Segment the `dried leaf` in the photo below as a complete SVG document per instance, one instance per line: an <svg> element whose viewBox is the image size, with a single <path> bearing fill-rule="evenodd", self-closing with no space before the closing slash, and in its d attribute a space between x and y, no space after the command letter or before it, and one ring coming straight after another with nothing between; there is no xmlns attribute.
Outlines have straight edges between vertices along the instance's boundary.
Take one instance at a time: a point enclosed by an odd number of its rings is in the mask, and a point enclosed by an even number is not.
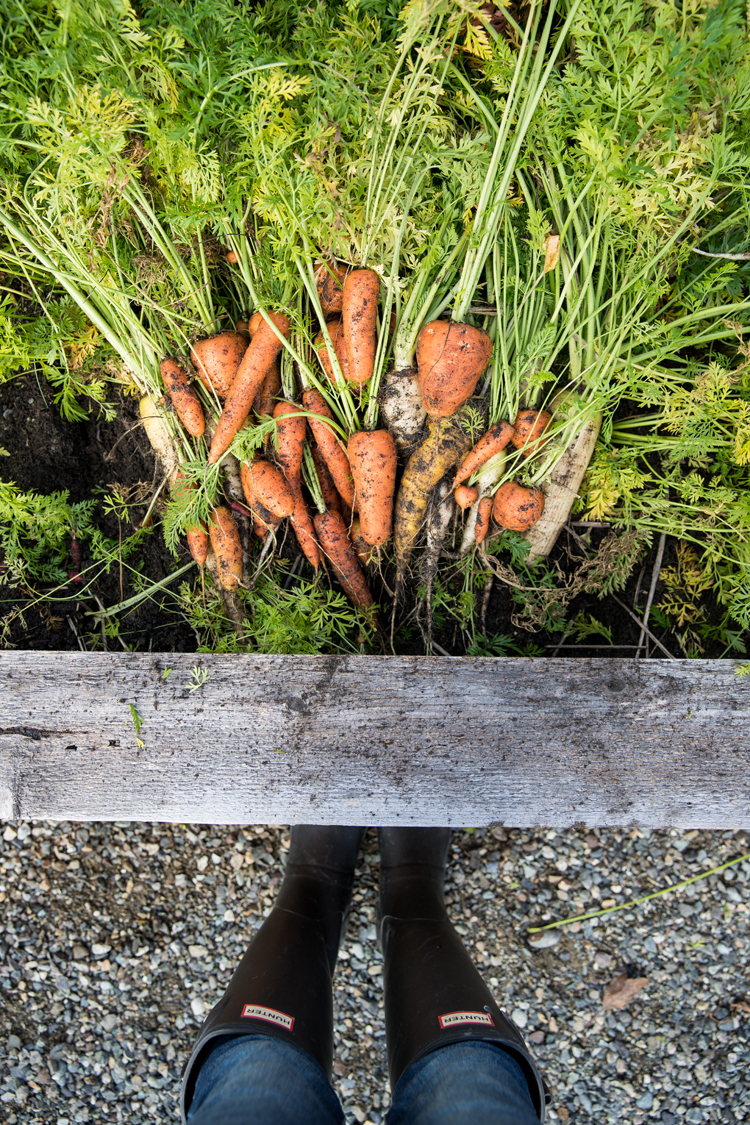
<svg viewBox="0 0 750 1125"><path fill-rule="evenodd" d="M604 1010L623 1009L635 998L648 983L648 978L644 977L638 978L630 978L624 973L614 978L605 987L602 1004Z"/></svg>
<svg viewBox="0 0 750 1125"><path fill-rule="evenodd" d="M560 253L560 236L557 234L548 234L545 240L545 259L543 273L545 274L552 271L557 266Z"/></svg>
<svg viewBox="0 0 750 1125"><path fill-rule="evenodd" d="M733 1016L738 1011L750 1013L750 1004L744 1000L734 1002L730 1002L730 1011Z"/></svg>

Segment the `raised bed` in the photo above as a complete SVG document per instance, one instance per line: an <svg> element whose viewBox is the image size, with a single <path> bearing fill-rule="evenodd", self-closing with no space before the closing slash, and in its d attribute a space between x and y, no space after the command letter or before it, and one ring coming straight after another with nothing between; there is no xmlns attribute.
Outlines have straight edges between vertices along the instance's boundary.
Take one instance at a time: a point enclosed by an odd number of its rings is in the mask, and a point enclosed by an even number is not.
<svg viewBox="0 0 750 1125"><path fill-rule="evenodd" d="M165 654L93 654L0 652L0 816L5 818L250 823L332 823L478 826L496 822L515 826L584 824L750 828L750 680L735 674L735 661L641 661L623 660L224 656Z"/></svg>

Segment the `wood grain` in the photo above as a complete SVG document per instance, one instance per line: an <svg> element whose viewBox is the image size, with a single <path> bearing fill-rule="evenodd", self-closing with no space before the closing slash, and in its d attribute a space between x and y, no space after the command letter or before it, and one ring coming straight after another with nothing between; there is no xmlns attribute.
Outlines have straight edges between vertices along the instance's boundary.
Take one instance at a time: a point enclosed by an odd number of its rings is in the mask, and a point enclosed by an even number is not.
<svg viewBox="0 0 750 1125"><path fill-rule="evenodd" d="M481 659L37 653L0 653L0 816L6 818L169 821L208 823L333 823L479 826L497 822L515 826L585 824L733 828L750 827L750 680L736 675L734 661L640 661L624 659ZM195 664L211 672L205 687L188 692ZM129 706L142 716L139 747Z"/></svg>

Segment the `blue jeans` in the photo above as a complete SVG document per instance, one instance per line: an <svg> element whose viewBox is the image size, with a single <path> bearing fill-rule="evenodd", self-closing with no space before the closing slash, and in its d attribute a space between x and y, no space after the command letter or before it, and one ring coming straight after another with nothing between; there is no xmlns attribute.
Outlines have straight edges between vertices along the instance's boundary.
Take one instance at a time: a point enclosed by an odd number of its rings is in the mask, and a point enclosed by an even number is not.
<svg viewBox="0 0 750 1125"><path fill-rule="evenodd" d="M188 1117L189 1125L343 1125L344 1115L338 1099L319 1064L299 1047L265 1035L246 1035L219 1041L200 1068ZM392 1106L387 1117L388 1125L539 1125L521 1067L509 1053L498 1047L482 1041L446 1045L417 1060L401 1077L394 1092Z"/></svg>

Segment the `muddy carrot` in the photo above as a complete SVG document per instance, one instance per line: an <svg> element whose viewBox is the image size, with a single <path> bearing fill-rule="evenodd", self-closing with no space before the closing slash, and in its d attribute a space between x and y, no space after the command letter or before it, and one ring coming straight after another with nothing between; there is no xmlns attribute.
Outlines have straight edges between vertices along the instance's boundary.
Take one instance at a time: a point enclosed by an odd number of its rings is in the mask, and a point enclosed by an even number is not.
<svg viewBox="0 0 750 1125"><path fill-rule="evenodd" d="M454 488L470 478L479 468L508 445L512 441L514 434L514 428L508 421L501 421L494 424L482 437L462 461L457 471L454 483Z"/></svg>
<svg viewBox="0 0 750 1125"><path fill-rule="evenodd" d="M242 580L242 550L237 527L228 507L220 506L212 510L209 533L211 545L215 553L220 583L226 590L235 590Z"/></svg>
<svg viewBox="0 0 750 1125"><path fill-rule="evenodd" d="M369 380L373 372L377 339L377 314L380 283L377 273L369 269L353 270L347 275L344 285L342 316L350 380L361 385Z"/></svg>
<svg viewBox="0 0 750 1125"><path fill-rule="evenodd" d="M480 376L485 370L491 357L492 345L489 335L481 329L462 323L438 320L430 322L423 327L418 338L416 351L419 387L423 404L428 414L434 417L449 417L473 394Z"/></svg>
<svg viewBox="0 0 750 1125"><path fill-rule="evenodd" d="M215 463L229 447L235 435L247 417L254 398L267 372L281 350L282 343L265 319L253 337L243 358L226 399L225 405L214 434L209 455L209 463ZM288 336L290 329L289 319L283 314L271 313L270 318L283 336Z"/></svg>
<svg viewBox="0 0 750 1125"><path fill-rule="evenodd" d="M360 518L361 531L365 541L373 546L382 546L390 538L393 518L393 501L396 481L397 453L395 442L389 431L384 429L375 431L361 431L352 435L348 443L348 453Z"/></svg>
<svg viewBox="0 0 750 1125"><path fill-rule="evenodd" d="M332 428L318 417L310 417L308 420L316 441L327 464L337 490L344 501L351 509L355 508L354 488L348 456L342 444L336 436ZM303 392L303 403L306 410L313 414L333 420L333 415L321 393L316 388L309 388Z"/></svg>
<svg viewBox="0 0 750 1125"><path fill-rule="evenodd" d="M364 611L370 610L374 603L345 525L340 515L335 512L328 511L316 515L314 519L315 530L323 550L333 566L334 572L346 594L355 606Z"/></svg>

